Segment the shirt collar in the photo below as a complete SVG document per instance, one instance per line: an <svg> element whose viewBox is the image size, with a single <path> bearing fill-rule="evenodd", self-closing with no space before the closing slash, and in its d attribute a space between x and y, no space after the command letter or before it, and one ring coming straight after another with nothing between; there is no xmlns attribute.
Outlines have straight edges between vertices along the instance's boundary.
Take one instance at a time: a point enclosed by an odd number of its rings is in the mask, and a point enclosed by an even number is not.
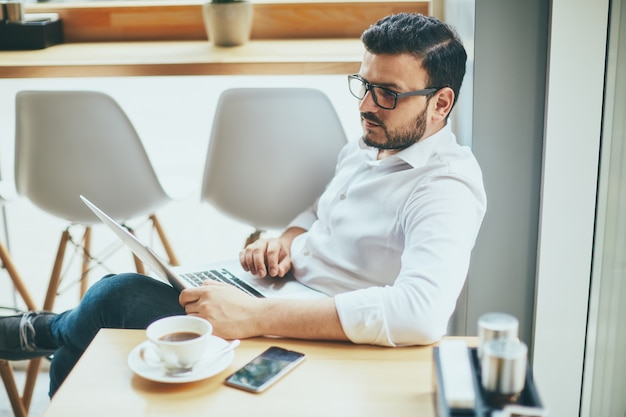
<svg viewBox="0 0 626 417"><path fill-rule="evenodd" d="M360 147L371 157L370 163L374 165L389 164L396 163L400 160L414 167L423 166L437 147L448 145L450 143L456 143L456 139L451 130L450 122L447 122L445 126L434 134L421 140L407 148L383 160L376 160L378 150L364 144L362 138L359 142Z"/></svg>

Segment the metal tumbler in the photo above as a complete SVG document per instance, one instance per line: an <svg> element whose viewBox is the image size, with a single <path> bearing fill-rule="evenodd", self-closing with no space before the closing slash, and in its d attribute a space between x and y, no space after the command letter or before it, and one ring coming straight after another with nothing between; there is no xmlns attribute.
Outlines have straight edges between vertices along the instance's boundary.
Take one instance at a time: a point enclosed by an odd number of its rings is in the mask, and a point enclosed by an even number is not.
<svg viewBox="0 0 626 417"><path fill-rule="evenodd" d="M508 338L492 339L483 346L483 355L481 359L481 383L488 396L494 402L501 403L509 403L514 402L524 388L526 379L527 365L527 348L526 344L516 339Z"/></svg>
<svg viewBox="0 0 626 417"><path fill-rule="evenodd" d="M517 339L518 337L519 321L513 316L505 313L493 312L480 315L478 322L478 332L479 340L477 352L480 359L482 355L483 346L492 339L508 338Z"/></svg>

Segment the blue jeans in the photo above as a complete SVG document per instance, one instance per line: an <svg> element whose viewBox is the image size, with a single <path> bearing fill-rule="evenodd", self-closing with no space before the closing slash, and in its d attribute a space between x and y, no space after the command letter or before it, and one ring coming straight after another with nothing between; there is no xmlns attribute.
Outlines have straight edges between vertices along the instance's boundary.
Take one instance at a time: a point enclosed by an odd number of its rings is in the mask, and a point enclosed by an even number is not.
<svg viewBox="0 0 626 417"><path fill-rule="evenodd" d="M168 285L154 279L134 273L110 275L104 277L92 286L75 309L64 312L52 318L49 323L49 337L58 347L53 356L50 371L50 390L49 395L53 396L89 344L101 328L145 329L150 323L162 317L185 314L183 307L178 302L178 291Z"/></svg>

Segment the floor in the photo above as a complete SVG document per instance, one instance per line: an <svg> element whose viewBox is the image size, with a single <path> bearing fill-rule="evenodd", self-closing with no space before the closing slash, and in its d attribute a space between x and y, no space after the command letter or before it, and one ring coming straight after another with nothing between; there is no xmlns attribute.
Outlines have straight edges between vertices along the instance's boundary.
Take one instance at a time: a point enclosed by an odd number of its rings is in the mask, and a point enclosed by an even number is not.
<svg viewBox="0 0 626 417"><path fill-rule="evenodd" d="M17 91L29 89L86 89L104 91L113 96L126 111L141 137L158 174L165 176L171 173L184 176L199 190L212 117L219 92L225 88L240 86L295 86L316 87L326 92L336 107L349 138L355 138L360 130L355 100L348 93L344 76L291 76L267 77L226 77L108 78L0 80L0 173L5 181L13 181L14 96ZM195 192L185 198L173 202L158 213L161 222L181 263L188 264L227 259L235 257L252 228L230 219L199 200L199 193ZM21 197L5 205L8 226L9 248L15 265L37 303L43 300L61 230L66 226L65 222L44 213ZM94 227L93 238L94 252L99 253L113 247L115 251L112 257L106 259L103 267L96 267L90 274L91 283L106 273L132 270L131 258L120 246L110 232L102 227ZM67 263L54 310L58 312L71 308L78 302L77 261ZM0 314L11 314L10 308L23 308L23 304L16 298L5 272L0 270ZM29 417L40 416L48 403L47 390L47 373L44 369L39 377ZM8 417L13 415L4 389L0 388L0 417ZM24 372L17 368L16 377L19 387L23 382ZM182 156L178 158L171 158L173 148ZM147 238L153 237L147 230L139 230ZM4 242L4 230L0 226L1 237Z"/></svg>

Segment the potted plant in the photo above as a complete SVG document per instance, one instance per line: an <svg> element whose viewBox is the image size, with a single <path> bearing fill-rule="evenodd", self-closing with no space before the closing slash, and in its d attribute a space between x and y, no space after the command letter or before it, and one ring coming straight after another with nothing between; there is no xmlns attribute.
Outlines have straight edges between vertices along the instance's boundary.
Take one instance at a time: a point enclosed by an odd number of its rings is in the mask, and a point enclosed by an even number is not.
<svg viewBox="0 0 626 417"><path fill-rule="evenodd" d="M203 18L205 27L209 41L211 41L217 46L234 46L241 45L249 41L252 26L253 16L253 4L248 0L212 0L207 3L203 4Z"/></svg>

